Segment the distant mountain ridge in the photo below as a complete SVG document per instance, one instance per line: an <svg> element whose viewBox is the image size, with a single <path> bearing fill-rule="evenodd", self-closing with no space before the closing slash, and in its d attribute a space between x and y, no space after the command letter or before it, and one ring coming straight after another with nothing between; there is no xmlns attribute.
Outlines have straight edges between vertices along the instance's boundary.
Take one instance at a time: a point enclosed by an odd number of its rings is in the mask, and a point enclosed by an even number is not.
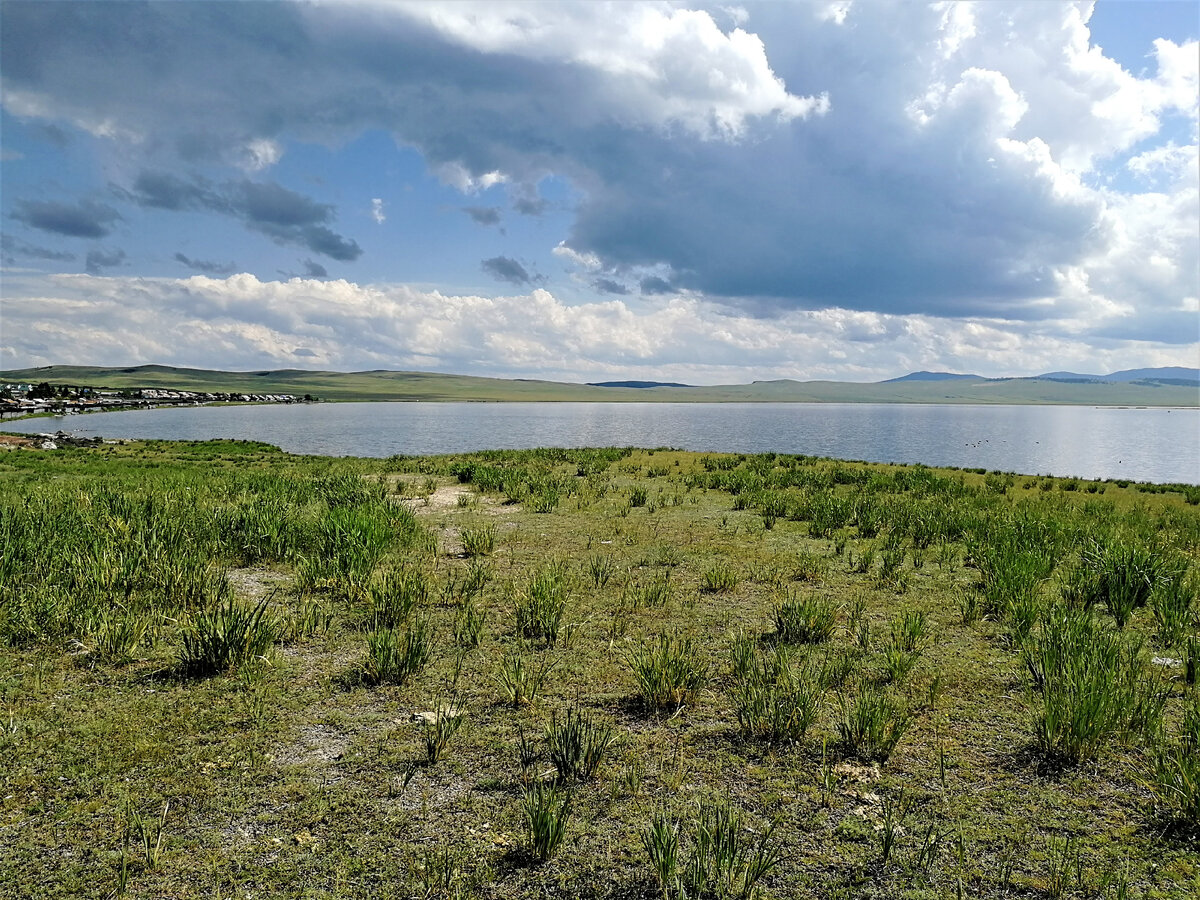
<svg viewBox="0 0 1200 900"><path fill-rule="evenodd" d="M1146 368L1124 370L1106 375L1084 374L1068 372L1054 372L1044 374L1036 377L1046 380L1069 382L1088 382L1127 383L1141 381L1149 381L1167 384L1200 385L1200 369L1174 366L1170 367Z"/></svg>
<svg viewBox="0 0 1200 900"><path fill-rule="evenodd" d="M919 371L895 378L885 380L877 383L884 384L914 381L935 381L974 380L984 380L981 376L970 374L958 374L942 372Z"/></svg>
<svg viewBox="0 0 1200 900"><path fill-rule="evenodd" d="M588 386L606 388L631 388L644 389L662 387L684 388L692 386L684 383L630 380L624 381L613 381L593 383L587 383Z"/></svg>
<svg viewBox="0 0 1200 900"><path fill-rule="evenodd" d="M885 384L918 381L930 382L960 380L996 381L1021 380L1039 380L1066 383L1104 383L1119 384L1143 382L1177 386L1200 386L1200 369L1174 366L1172 367L1144 368L1124 370L1104 375L1057 371L1029 377L1015 376L988 378L974 374L958 374L943 372L920 371L886 380L876 383Z"/></svg>

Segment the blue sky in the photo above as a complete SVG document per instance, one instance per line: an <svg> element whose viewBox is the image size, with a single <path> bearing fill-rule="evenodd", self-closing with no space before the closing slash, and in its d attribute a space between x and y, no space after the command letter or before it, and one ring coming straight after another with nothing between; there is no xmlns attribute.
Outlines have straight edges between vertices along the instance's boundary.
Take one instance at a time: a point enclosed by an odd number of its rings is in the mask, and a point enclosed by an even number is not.
<svg viewBox="0 0 1200 900"><path fill-rule="evenodd" d="M1 2L0 366L157 363L218 368L414 369L582 381L622 377L723 384L770 378L876 380L920 369L1023 375L1062 369L1089 371L1200 363L1200 208L1197 163L1197 2L796 3L792 4L364 2L286 3L5 3Z"/></svg>

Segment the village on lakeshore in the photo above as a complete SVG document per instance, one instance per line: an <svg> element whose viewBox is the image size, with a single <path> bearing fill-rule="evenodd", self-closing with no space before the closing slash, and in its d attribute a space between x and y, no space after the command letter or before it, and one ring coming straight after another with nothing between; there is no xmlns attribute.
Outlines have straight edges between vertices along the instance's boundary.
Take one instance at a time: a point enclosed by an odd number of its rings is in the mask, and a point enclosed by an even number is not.
<svg viewBox="0 0 1200 900"><path fill-rule="evenodd" d="M9 415L23 416L41 413L70 414L95 411L209 404L216 403L250 403L285 404L316 401L311 394L298 395L274 393L234 393L146 388L136 389L115 389L84 386L56 385L43 382L37 384L29 383L6 383L0 386L0 416Z"/></svg>

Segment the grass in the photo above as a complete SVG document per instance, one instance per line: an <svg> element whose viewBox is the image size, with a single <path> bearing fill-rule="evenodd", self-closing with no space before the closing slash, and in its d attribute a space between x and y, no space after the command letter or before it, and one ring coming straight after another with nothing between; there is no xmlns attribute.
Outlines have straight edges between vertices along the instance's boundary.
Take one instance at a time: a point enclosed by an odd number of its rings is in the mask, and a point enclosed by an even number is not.
<svg viewBox="0 0 1200 900"><path fill-rule="evenodd" d="M745 738L775 745L800 742L818 718L823 697L819 678L794 666L786 645L778 645L771 654L763 657L753 656L745 663L737 667L742 670L733 689L733 697L739 728Z"/></svg>
<svg viewBox="0 0 1200 900"><path fill-rule="evenodd" d="M276 639L276 628L268 613L265 601L253 606L241 603L231 596L208 611L198 612L182 630L179 662L181 671L188 676L201 677L225 673L263 658Z"/></svg>
<svg viewBox="0 0 1200 900"><path fill-rule="evenodd" d="M262 444L222 441L0 453L0 895L16 897L207 896L457 896L466 898L833 897L1192 897L1197 889L1197 568L1200 510L1183 496L1114 483L1064 492L1057 480L769 455L750 456L621 449L498 451L463 456L366 460L288 456ZM405 497L469 483L472 503L422 506ZM488 553L468 554L465 533L491 534Z"/></svg>
<svg viewBox="0 0 1200 900"><path fill-rule="evenodd" d="M587 714L571 707L561 719L553 711L545 732L548 755L557 772L560 783L568 784L577 781L589 781L595 777L615 737L612 726L596 721Z"/></svg>
<svg viewBox="0 0 1200 900"><path fill-rule="evenodd" d="M776 631L779 640L788 643L812 644L825 642L830 638L836 626L838 611L837 604L829 598L814 593L800 596L792 596L779 605L775 613Z"/></svg>
<svg viewBox="0 0 1200 900"><path fill-rule="evenodd" d="M639 696L644 706L651 711L677 710L684 705L694 703L700 689L706 681L708 667L695 640L678 633L662 635L632 650L629 656L629 665L635 680Z"/></svg>

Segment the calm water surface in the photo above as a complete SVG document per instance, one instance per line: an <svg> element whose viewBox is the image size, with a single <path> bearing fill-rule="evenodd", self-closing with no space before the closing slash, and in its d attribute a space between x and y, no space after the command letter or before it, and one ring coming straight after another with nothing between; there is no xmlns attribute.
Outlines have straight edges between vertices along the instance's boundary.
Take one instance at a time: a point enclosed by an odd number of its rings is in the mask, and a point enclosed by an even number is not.
<svg viewBox="0 0 1200 900"><path fill-rule="evenodd" d="M234 438L264 441L295 453L378 457L553 446L666 446L700 451L775 452L886 462L903 462L1094 478L1126 478L1145 481L1200 483L1200 410L1039 406L975 406L871 404L463 403L394 402L267 406L205 407L118 412L4 423L0 429L30 433L62 430L111 438L205 439Z"/></svg>

